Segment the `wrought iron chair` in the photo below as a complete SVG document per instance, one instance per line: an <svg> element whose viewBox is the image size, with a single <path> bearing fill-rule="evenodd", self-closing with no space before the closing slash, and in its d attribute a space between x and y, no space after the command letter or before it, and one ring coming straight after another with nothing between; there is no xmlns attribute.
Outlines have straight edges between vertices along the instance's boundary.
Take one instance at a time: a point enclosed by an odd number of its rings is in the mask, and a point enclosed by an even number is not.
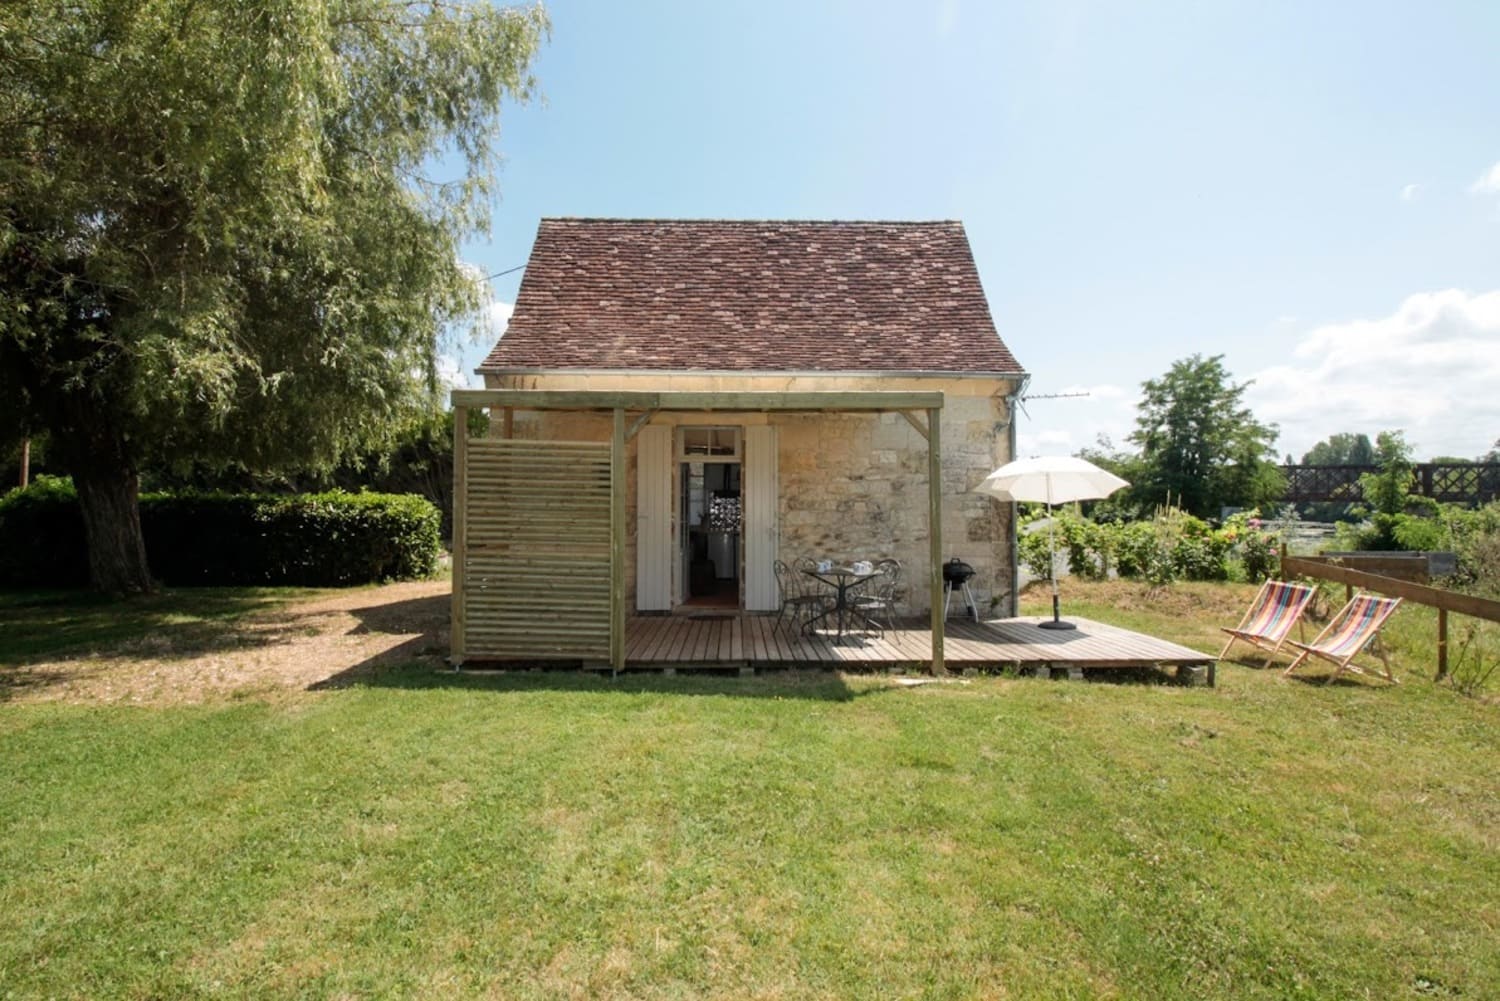
<svg viewBox="0 0 1500 1001"><path fill-rule="evenodd" d="M875 576L869 579L851 599L851 605L861 618L874 625L883 633L885 629L895 630L896 609L899 598L898 592L902 570L900 562L893 559L883 559L875 562Z"/></svg>
<svg viewBox="0 0 1500 1001"><path fill-rule="evenodd" d="M779 559L773 562L773 571L777 582L780 601L776 620L772 627L773 631L780 627L784 617L788 617L800 629L801 625L827 608L827 596L810 589L810 578L801 572L801 565L805 562L813 566L812 562L805 559L797 560L798 568L794 569Z"/></svg>

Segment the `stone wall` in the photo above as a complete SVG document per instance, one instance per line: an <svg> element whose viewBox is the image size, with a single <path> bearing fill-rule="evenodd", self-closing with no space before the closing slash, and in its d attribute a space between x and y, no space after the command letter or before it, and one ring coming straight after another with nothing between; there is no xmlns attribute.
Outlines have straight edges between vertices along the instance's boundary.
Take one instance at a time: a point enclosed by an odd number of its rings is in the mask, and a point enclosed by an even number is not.
<svg viewBox="0 0 1500 1001"><path fill-rule="evenodd" d="M926 443L901 415L829 415L782 416L771 421L779 428L780 476L780 548L783 560L803 555L837 560L895 558L903 564L907 599L904 611L915 613L928 610L928 460ZM983 397L948 399L942 418L943 522L944 558L958 556L979 571L971 586L985 614L1008 614L1011 581L1009 506L969 492L1005 458L1008 436L997 429L1004 402Z"/></svg>
<svg viewBox="0 0 1500 1001"><path fill-rule="evenodd" d="M904 569L905 614L925 613L929 609L928 480L927 443L900 414L690 414L662 412L652 421L684 426L773 424L778 430L779 558L899 559ZM784 389L942 389L943 558L960 557L979 571L971 585L984 615L1008 615L1012 580L1010 506L971 492L989 472L1010 459L1006 382L908 379L897 384L873 379L861 385L780 386ZM612 424L608 415L546 411L516 415L514 432L521 438L608 441ZM634 607L636 504L634 445L627 447L626 580L628 607ZM530 376L522 380L492 380L491 389L643 389L642 385ZM712 388L764 391L765 387L748 378L738 385ZM657 385L652 390L705 388L692 385Z"/></svg>

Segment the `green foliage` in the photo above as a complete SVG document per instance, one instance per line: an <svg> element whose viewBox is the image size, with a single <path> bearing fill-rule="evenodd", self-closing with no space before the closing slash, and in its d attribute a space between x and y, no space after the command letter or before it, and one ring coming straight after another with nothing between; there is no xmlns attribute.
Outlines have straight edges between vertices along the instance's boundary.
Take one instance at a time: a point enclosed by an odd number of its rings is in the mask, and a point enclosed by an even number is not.
<svg viewBox="0 0 1500 1001"><path fill-rule="evenodd" d="M1045 528L1039 528L1032 531L1020 533L1019 542L1019 556L1023 566L1032 577L1040 579L1051 579L1051 553L1048 532Z"/></svg>
<svg viewBox="0 0 1500 1001"><path fill-rule="evenodd" d="M205 493L143 495L141 502L143 532L152 564L164 582L174 586L266 584L337 586L430 576L435 570L440 546L437 510L423 498L406 495L353 494L338 492L282 496ZM81 586L88 579L77 496L67 482L48 479L26 490L16 490L0 501L0 587Z"/></svg>
<svg viewBox="0 0 1500 1001"><path fill-rule="evenodd" d="M1341 524L1338 528L1339 545L1357 551L1426 551L1444 548L1448 534L1439 518L1440 504L1414 493L1412 450L1401 431L1388 431L1377 434L1376 453L1379 471L1360 477L1360 485L1365 503L1353 509L1354 515L1367 517L1367 521L1357 524Z"/></svg>
<svg viewBox="0 0 1500 1001"><path fill-rule="evenodd" d="M1234 515L1220 529L1177 508L1159 508L1151 519L1126 522L1094 522L1065 509L1055 512L1059 551L1066 552L1070 574L1085 579L1105 579L1112 571L1125 578L1142 579L1159 586L1178 580L1213 581L1235 578L1259 582L1274 574L1279 567L1277 538L1260 527L1255 511ZM1021 536L1021 558L1034 577L1047 577L1047 532L1040 530Z"/></svg>
<svg viewBox="0 0 1500 1001"><path fill-rule="evenodd" d="M1144 396L1138 406L1137 429L1129 438L1142 450L1129 496L1143 508L1170 503L1198 516L1216 516L1224 506L1257 506L1280 497L1285 482L1274 460L1275 425L1260 424L1241 401L1249 383L1234 384L1219 355L1206 359L1196 354L1175 363L1166 375L1143 384Z"/></svg>
<svg viewBox="0 0 1500 1001"><path fill-rule="evenodd" d="M25 489L13 489L0 498L0 586L61 587L77 586L87 581L87 556L84 546L83 526L73 485L67 478L40 476Z"/></svg>
<svg viewBox="0 0 1500 1001"><path fill-rule="evenodd" d="M1303 465L1375 465L1377 461L1374 447L1366 433L1337 433L1314 445L1301 459Z"/></svg>
<svg viewBox="0 0 1500 1001"><path fill-rule="evenodd" d="M394 424L388 443L345 457L332 469L295 470L278 475L259 475L241 465L225 468L197 464L152 470L143 475L143 488L160 492L183 491L257 493L313 493L331 489L392 494L416 494L429 500L442 514L442 538L452 539L453 411L436 409L411 414ZM470 435L481 436L487 432L487 416L481 411L470 411Z"/></svg>
<svg viewBox="0 0 1500 1001"><path fill-rule="evenodd" d="M191 0L96 0L82 4L0 3L0 320L0 425L50 430L57 457L78 483L93 538L105 540L134 502L134 474L152 466L239 464L258 473L331 468L343 457L384 445L405 413L432 408L438 333L481 306L486 289L458 259L462 240L487 228L502 100L528 98L534 86L528 68L548 26L542 8L509 9L474 0L415 5L393 0L285 0L279 3L196 3ZM113 584L134 591L146 568L122 565Z"/></svg>
<svg viewBox="0 0 1500 1001"><path fill-rule="evenodd" d="M1472 511L1454 506L1446 507L1444 512L1450 543L1458 558L1458 568L1451 585L1468 592L1500 599L1500 502L1493 502L1485 507Z"/></svg>

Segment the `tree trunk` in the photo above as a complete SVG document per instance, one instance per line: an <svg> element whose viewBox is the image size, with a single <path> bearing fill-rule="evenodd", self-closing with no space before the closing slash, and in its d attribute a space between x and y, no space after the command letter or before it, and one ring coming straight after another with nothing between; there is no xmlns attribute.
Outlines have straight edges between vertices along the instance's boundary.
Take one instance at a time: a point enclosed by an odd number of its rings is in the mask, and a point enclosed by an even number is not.
<svg viewBox="0 0 1500 1001"><path fill-rule="evenodd" d="M24 489L29 485L30 455L31 438L24 438L21 445L19 479L19 487Z"/></svg>
<svg viewBox="0 0 1500 1001"><path fill-rule="evenodd" d="M139 479L133 470L103 469L95 468L86 473L73 472L85 527L91 586L99 591L123 595L147 593L155 589L149 570L139 515Z"/></svg>

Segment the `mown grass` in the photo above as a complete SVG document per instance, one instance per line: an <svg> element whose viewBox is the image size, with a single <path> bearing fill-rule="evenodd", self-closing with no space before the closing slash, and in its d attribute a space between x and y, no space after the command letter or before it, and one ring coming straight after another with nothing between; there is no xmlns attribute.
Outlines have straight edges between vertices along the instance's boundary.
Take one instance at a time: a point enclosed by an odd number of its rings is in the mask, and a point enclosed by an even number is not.
<svg viewBox="0 0 1500 1001"><path fill-rule="evenodd" d="M0 993L79 997L324 996L1315 998L1500 996L1500 787L1496 706L1416 679L1394 689L1361 682L1324 687L1226 665L1215 689L982 678L904 689L880 677L786 674L740 679L530 673L477 678L394 667L355 687L283 701L164 709L15 704L0 714ZM1178 620L1180 642L1215 632L1159 597L1120 615ZM1063 609L1103 620L1110 609L1074 588ZM1238 602L1235 590L1207 587L1194 600L1207 607Z"/></svg>

